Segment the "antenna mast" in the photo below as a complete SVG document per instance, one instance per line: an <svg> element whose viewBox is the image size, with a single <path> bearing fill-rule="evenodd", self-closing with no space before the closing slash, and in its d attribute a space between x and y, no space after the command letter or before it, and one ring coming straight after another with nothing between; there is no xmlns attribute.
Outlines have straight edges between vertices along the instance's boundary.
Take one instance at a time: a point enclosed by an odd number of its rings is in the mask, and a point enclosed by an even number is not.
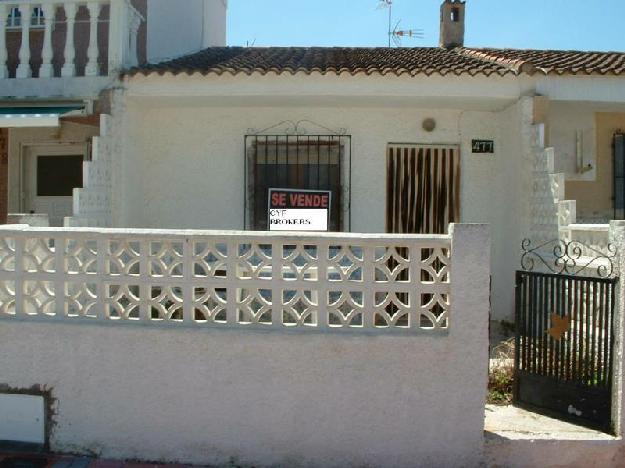
<svg viewBox="0 0 625 468"><path fill-rule="evenodd" d="M377 9L388 9L388 47L391 48L392 30L392 6L393 0L379 0L379 3Z"/></svg>
<svg viewBox="0 0 625 468"><path fill-rule="evenodd" d="M389 6L388 7L389 12L388 23L388 46L390 49L391 45L392 27L392 0L386 0Z"/></svg>
<svg viewBox="0 0 625 468"><path fill-rule="evenodd" d="M398 30L401 19L396 23L395 27L392 26L393 22L392 14L393 0L379 0L378 9L388 9L388 47L391 48L393 43L398 47L401 46L401 40L405 37L417 39L422 39L424 36L423 29Z"/></svg>

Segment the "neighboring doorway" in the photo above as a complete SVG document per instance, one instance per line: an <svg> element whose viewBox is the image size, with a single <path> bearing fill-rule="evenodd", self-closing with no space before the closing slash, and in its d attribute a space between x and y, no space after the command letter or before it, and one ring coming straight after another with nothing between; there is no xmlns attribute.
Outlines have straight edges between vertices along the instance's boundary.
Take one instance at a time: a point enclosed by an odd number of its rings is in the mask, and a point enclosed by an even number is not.
<svg viewBox="0 0 625 468"><path fill-rule="evenodd" d="M460 153L458 145L389 144L387 154L387 190L386 231L391 233L442 234L447 233L449 223L460 222Z"/></svg>
<svg viewBox="0 0 625 468"><path fill-rule="evenodd" d="M55 149L43 148L31 148L26 154L24 162L24 208L27 213L48 214L51 226L63 226L64 218L73 215L73 189L83 187L83 170L84 152L82 148L70 147L60 147Z"/></svg>

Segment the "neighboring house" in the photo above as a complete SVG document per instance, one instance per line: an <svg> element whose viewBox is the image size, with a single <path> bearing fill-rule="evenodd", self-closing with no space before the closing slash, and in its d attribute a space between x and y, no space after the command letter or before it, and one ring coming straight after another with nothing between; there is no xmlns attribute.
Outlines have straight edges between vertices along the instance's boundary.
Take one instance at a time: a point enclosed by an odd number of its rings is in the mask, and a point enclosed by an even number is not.
<svg viewBox="0 0 625 468"><path fill-rule="evenodd" d="M576 214L588 222L603 222L624 215L625 201L625 148L621 131L625 129L625 53L479 49L464 46L465 2L445 0L441 8L441 45L437 48L241 48L213 47L168 61L136 66L126 60L120 82L111 77L110 91L99 105L111 115L102 119L100 144L93 160L85 164L85 187L74 192L73 216L66 220L68 225L158 228L267 229L267 192L269 188L323 189L332 191L334 201L330 222L332 229L359 232L444 232L449 221L491 223L493 231L493 318L510 319L513 311L514 271L518 268L520 243L525 236L537 241L576 236L598 246L608 241L606 226L576 226ZM16 149L10 151L9 210L23 210L13 184L29 170ZM150 49L150 11L148 7L147 55L164 55Z"/></svg>
<svg viewBox="0 0 625 468"><path fill-rule="evenodd" d="M119 70L141 63L175 57L210 46L225 45L226 0L185 0L179 3L168 0L94 0L89 2L36 0L0 1L0 53L0 223L8 212L46 214L53 225L63 225L63 219L73 213L72 192L83 185L83 161L89 161L97 150L94 145L101 131L99 114L108 112L107 90L117 87Z"/></svg>

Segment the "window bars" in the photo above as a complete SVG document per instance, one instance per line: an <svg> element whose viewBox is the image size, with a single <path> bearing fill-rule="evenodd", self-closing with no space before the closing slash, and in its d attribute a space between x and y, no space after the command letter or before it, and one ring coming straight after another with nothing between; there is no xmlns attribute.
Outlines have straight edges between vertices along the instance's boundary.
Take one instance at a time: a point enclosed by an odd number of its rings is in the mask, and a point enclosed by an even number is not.
<svg viewBox="0 0 625 468"><path fill-rule="evenodd" d="M268 230L268 191L272 188L281 189L326 190L332 193L329 231L349 231L349 225L351 146L351 137L347 135L330 134L320 135L277 135L249 135L245 137L246 192L245 203L246 220L245 225L247 229Z"/></svg>

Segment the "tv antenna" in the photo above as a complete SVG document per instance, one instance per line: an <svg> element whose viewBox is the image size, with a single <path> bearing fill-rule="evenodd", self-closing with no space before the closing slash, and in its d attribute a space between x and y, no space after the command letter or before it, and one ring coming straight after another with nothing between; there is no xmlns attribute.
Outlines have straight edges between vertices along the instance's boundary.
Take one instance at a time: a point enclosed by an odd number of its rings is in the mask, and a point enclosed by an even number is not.
<svg viewBox="0 0 625 468"><path fill-rule="evenodd" d="M393 23L392 9L393 5L393 0L378 0L379 2L377 9L388 9L388 48L392 47L393 42L397 48L402 45L402 38L408 38L421 39L424 37L424 33L422 29L416 29L400 30L399 27L401 20L397 21L394 28L392 25Z"/></svg>

